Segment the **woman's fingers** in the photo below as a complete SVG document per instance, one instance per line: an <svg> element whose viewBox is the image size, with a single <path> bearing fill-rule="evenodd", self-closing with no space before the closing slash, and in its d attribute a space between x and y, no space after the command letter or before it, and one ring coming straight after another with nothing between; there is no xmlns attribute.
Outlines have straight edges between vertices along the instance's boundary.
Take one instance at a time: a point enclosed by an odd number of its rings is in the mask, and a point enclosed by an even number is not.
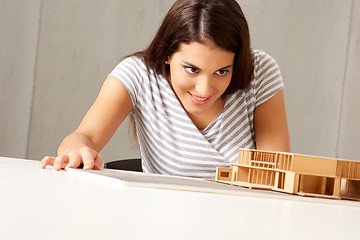
<svg viewBox="0 0 360 240"><path fill-rule="evenodd" d="M82 162L81 154L80 156L77 152L71 151L67 154L69 157L69 162L66 167L65 165L65 170L67 170L69 168L75 168L79 167Z"/></svg>
<svg viewBox="0 0 360 240"><path fill-rule="evenodd" d="M82 149L81 154L83 162L84 167L82 168L88 170L89 170L93 169L95 162L95 158L96 158L98 154L95 150L88 148L84 148L86 149Z"/></svg>
<svg viewBox="0 0 360 240"><path fill-rule="evenodd" d="M58 155L55 159L53 166L53 170L59 170L64 168L68 165L69 161L69 156L67 155Z"/></svg>
<svg viewBox="0 0 360 240"><path fill-rule="evenodd" d="M103 160L101 156L94 150L90 148L84 147L85 148L80 148L76 150L72 150L60 155L56 157L50 157L48 156L41 160L40 164L40 168L44 168L48 165L53 166L53 169L56 170L72 168L76 168L83 164L84 166L83 168L88 170L93 169L97 170L101 170L103 165Z"/></svg>
<svg viewBox="0 0 360 240"><path fill-rule="evenodd" d="M55 157L47 156L43 158L40 162L40 168L44 169L44 167L45 169L47 165L51 165L51 167L54 163L55 159Z"/></svg>
<svg viewBox="0 0 360 240"><path fill-rule="evenodd" d="M96 158L95 159L95 163L93 169L96 170L101 170L103 166L104 162L101 156L99 155L101 154L97 154Z"/></svg>

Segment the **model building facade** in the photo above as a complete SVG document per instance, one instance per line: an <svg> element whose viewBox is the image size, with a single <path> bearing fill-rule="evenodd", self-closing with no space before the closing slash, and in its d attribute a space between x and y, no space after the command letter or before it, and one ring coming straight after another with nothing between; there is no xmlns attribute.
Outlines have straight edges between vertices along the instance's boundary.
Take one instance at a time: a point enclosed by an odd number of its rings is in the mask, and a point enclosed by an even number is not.
<svg viewBox="0 0 360 240"><path fill-rule="evenodd" d="M237 164L232 164L230 168L217 168L216 181L245 187L265 189L307 196L341 199L345 199L360 200L360 161L355 161L311 156L289 153L264 151L249 149L239 149L239 159Z"/></svg>

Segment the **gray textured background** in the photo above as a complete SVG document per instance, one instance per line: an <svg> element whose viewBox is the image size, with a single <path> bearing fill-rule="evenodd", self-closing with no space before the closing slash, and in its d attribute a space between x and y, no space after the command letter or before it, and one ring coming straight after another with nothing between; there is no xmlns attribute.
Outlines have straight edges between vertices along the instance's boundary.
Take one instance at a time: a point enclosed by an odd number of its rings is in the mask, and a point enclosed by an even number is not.
<svg viewBox="0 0 360 240"><path fill-rule="evenodd" d="M74 0L70 1L54 0L0 0L0 106L0 156L40 159L46 155L54 155L58 145L65 136L75 129L94 100L105 77L118 63L121 57L144 48L150 43L163 17L175 0ZM253 47L267 52L277 60L284 78L286 89L286 101L293 153L299 153L360 160L357 153L360 136L360 109L358 105L360 98L360 5L360 0L239 0L250 25ZM128 125L125 121L108 145L101 153L106 161L140 156L138 150L131 147L128 134Z"/></svg>

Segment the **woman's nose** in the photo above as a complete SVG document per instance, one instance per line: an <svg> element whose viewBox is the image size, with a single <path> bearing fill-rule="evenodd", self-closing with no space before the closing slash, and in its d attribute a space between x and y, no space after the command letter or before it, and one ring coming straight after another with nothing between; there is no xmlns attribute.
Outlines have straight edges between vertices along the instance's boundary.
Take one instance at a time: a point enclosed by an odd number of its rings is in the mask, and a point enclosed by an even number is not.
<svg viewBox="0 0 360 240"><path fill-rule="evenodd" d="M196 83L195 89L197 93L198 94L202 97L207 97L211 95L212 94L212 90L211 77L205 76L201 76L203 77L199 77L197 82Z"/></svg>

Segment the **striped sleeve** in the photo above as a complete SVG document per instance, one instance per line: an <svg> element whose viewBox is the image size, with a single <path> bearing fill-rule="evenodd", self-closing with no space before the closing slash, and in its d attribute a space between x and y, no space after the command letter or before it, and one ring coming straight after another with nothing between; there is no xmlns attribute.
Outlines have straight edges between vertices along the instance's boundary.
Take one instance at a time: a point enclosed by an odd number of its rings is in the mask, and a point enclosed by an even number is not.
<svg viewBox="0 0 360 240"><path fill-rule="evenodd" d="M254 79L255 79L254 83L256 103L256 107L257 107L269 99L277 93L284 88L283 80L281 75L280 70L276 62L273 58L262 51L255 51L255 70Z"/></svg>
<svg viewBox="0 0 360 240"><path fill-rule="evenodd" d="M135 57L128 57L119 63L113 70L109 75L109 76L113 76L120 80L120 81L124 86L128 92L131 98L133 104L133 108L135 108L139 91L140 85L145 76L143 76L147 71L145 65L139 58Z"/></svg>

